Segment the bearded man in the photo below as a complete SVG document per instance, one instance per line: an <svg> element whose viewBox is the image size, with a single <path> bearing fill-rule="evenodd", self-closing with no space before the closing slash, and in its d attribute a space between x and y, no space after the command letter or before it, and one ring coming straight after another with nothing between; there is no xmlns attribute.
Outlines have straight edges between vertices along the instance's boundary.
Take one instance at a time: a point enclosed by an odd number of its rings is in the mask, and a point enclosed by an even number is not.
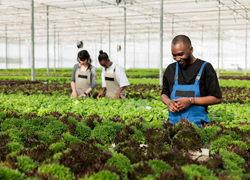
<svg viewBox="0 0 250 180"><path fill-rule="evenodd" d="M178 35L172 40L171 49L173 58L176 62L172 63L166 68L163 79L163 88L162 92L161 97L162 102L167 105L169 113L169 120L172 124L176 124L182 119L186 118L189 121L196 124L198 127L206 124L210 122L207 115L208 111L207 112L208 105L212 105L220 103L222 99L222 97L218 81L215 70L210 63L194 57L193 52L194 50L192 46L191 41L188 36L182 35Z"/></svg>

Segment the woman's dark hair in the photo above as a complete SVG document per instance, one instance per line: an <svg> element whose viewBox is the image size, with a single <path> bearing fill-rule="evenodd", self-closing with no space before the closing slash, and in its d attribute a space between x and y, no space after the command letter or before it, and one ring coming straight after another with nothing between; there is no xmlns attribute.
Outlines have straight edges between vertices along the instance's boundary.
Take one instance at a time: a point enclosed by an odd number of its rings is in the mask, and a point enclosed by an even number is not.
<svg viewBox="0 0 250 180"><path fill-rule="evenodd" d="M79 52L78 53L77 57L82 61L87 60L85 59L90 59L90 64L92 61L90 58L90 56L87 50L82 50Z"/></svg>
<svg viewBox="0 0 250 180"><path fill-rule="evenodd" d="M106 60L106 62L109 58L109 57L106 52L104 52L101 50L100 49L98 59L100 63L102 60Z"/></svg>

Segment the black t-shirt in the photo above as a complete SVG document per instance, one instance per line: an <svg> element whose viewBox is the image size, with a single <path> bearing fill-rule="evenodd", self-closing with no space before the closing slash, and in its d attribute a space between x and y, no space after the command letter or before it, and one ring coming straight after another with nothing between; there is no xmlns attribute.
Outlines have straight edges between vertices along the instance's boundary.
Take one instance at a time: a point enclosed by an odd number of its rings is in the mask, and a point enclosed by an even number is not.
<svg viewBox="0 0 250 180"><path fill-rule="evenodd" d="M201 75L200 82L199 86L200 90L201 97L208 96L213 96L217 98L222 98L222 97L216 73L214 69L210 63L207 63L204 67L203 71ZM185 70L180 68L180 66L178 66L178 84L183 84L181 85L190 84L194 84L197 75L202 65L205 61L198 59L194 62L194 63L188 66ZM171 91L172 93L175 77L176 62L171 64L166 68L163 78L163 87L162 94L163 94L167 95L170 99ZM205 107L207 111L207 106L205 106Z"/></svg>

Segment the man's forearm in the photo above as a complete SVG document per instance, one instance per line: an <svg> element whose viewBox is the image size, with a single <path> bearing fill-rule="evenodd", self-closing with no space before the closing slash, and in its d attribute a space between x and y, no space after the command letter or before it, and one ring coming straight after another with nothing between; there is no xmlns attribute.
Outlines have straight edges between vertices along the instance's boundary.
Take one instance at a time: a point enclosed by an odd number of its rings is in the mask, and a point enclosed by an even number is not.
<svg viewBox="0 0 250 180"><path fill-rule="evenodd" d="M192 102L192 104L199 105L204 105L202 106L209 105L217 104L221 103L222 99L219 99L213 96L208 96L204 97L197 97L191 98Z"/></svg>
<svg viewBox="0 0 250 180"><path fill-rule="evenodd" d="M167 95L163 94L162 93L161 98L162 102L166 105L168 105L171 100Z"/></svg>

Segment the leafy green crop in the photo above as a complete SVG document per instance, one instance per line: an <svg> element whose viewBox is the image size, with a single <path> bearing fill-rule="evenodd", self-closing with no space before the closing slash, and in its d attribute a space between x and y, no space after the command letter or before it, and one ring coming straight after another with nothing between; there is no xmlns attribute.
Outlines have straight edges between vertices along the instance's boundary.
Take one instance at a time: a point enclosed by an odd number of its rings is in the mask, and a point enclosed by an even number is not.
<svg viewBox="0 0 250 180"><path fill-rule="evenodd" d="M26 172L32 170L37 166L39 165L39 163L32 160L30 157L26 156L17 156L17 161L18 165L20 168L21 172L25 173Z"/></svg>
<svg viewBox="0 0 250 180"><path fill-rule="evenodd" d="M241 178L243 175L243 173L244 169L242 168L244 163L245 163L245 160L241 157L233 152L226 151L224 150L220 150L220 154L222 155L223 159L223 163L226 167L226 170L221 171L224 172L228 172L233 176L237 176Z"/></svg>
<svg viewBox="0 0 250 180"><path fill-rule="evenodd" d="M135 141L136 140L142 144L144 144L146 140L145 139L142 131L138 130L136 127L132 126L131 128L135 131L134 132L131 136L131 139L132 137Z"/></svg>
<svg viewBox="0 0 250 180"><path fill-rule="evenodd" d="M90 137L91 135L91 128L87 126L83 123L82 122L78 122L76 125L75 132L75 136L79 139L83 141L84 141Z"/></svg>
<svg viewBox="0 0 250 180"><path fill-rule="evenodd" d="M54 143L50 145L49 149L54 150L56 152L58 152L62 150L65 145L65 143L63 142L56 142L58 143Z"/></svg>
<svg viewBox="0 0 250 180"><path fill-rule="evenodd" d="M81 141L82 140L78 138L74 136L73 136L68 132L64 133L63 132L63 136L62 134L64 140L68 143L75 144L76 143L80 143Z"/></svg>
<svg viewBox="0 0 250 180"><path fill-rule="evenodd" d="M34 118L33 118L24 122L22 126L22 130L23 128L27 133L31 133L37 131L41 131L45 128L46 124L46 122L45 122L40 118L36 117Z"/></svg>
<svg viewBox="0 0 250 180"><path fill-rule="evenodd" d="M13 142L9 142L7 145L7 148L12 152L16 152L17 151L21 148L23 148L23 144L18 142L12 141Z"/></svg>
<svg viewBox="0 0 250 180"><path fill-rule="evenodd" d="M192 180L196 178L198 179L209 180L216 180L219 178L216 178L215 174L210 170L205 167L206 166L200 165L192 164L190 165L186 165L181 167L182 169L186 174L186 176L187 180Z"/></svg>
<svg viewBox="0 0 250 180"><path fill-rule="evenodd" d="M44 132L45 132L49 134L53 136L51 137L57 137L61 135L62 135L62 134L66 129L67 127L68 126L59 121L53 121L51 122L44 128Z"/></svg>
<svg viewBox="0 0 250 180"><path fill-rule="evenodd" d="M43 174L47 174L48 173L52 175L54 177L58 178L62 180L71 180L75 178L74 174L71 171L70 173L70 169L61 165L57 164L46 164L44 165L43 165L38 168L38 172Z"/></svg>
<svg viewBox="0 0 250 180"><path fill-rule="evenodd" d="M207 126L205 127L203 129L197 128L196 127L196 131L200 136L203 143L203 146L206 146L209 140L214 136L215 136L216 132L220 130L221 128L217 126Z"/></svg>
<svg viewBox="0 0 250 180"><path fill-rule="evenodd" d="M8 139L11 140L18 142L21 142L27 137L25 133L20 130L19 130L15 128L13 128L6 130L7 131L0 133L3 134L7 134L9 135Z"/></svg>
<svg viewBox="0 0 250 180"><path fill-rule="evenodd" d="M157 159L151 159L153 160L149 160L148 163L151 167L154 171L155 170L154 178L160 176L160 173L165 171L169 169L172 169L172 167L165 162L161 160Z"/></svg>
<svg viewBox="0 0 250 180"><path fill-rule="evenodd" d="M18 171L19 170L14 170L7 167L0 167L0 179L5 180L18 180L16 179L20 180L24 179L25 175Z"/></svg>
<svg viewBox="0 0 250 180"><path fill-rule="evenodd" d="M10 128L11 127L16 127L21 128L23 123L24 123L24 120L15 118L7 118L9 119L5 119L5 121L1 123L1 131L4 131Z"/></svg>
<svg viewBox="0 0 250 180"><path fill-rule="evenodd" d="M118 180L121 178L115 173L113 173L109 171L104 170L106 171L99 171L99 172L92 175L88 178L80 179L83 180Z"/></svg>
<svg viewBox="0 0 250 180"><path fill-rule="evenodd" d="M210 153L213 154L218 150L223 149L225 149L226 148L228 143L232 142L234 139L229 135L220 135L218 138L212 141L211 142L210 148L208 149L210 149Z"/></svg>
<svg viewBox="0 0 250 180"><path fill-rule="evenodd" d="M131 170L131 166L130 168L131 163L129 159L125 156L122 154L114 152L113 154L112 152L112 158L111 158L105 163L108 165L117 167L120 172L125 173L126 173Z"/></svg>
<svg viewBox="0 0 250 180"><path fill-rule="evenodd" d="M109 144L112 143L116 135L116 131L112 126L104 125L99 125L101 126L96 126L92 132L91 133L91 137L95 138L99 138L100 139L105 143Z"/></svg>
<svg viewBox="0 0 250 180"><path fill-rule="evenodd" d="M7 112L0 112L0 122L2 122L5 118L7 114Z"/></svg>

